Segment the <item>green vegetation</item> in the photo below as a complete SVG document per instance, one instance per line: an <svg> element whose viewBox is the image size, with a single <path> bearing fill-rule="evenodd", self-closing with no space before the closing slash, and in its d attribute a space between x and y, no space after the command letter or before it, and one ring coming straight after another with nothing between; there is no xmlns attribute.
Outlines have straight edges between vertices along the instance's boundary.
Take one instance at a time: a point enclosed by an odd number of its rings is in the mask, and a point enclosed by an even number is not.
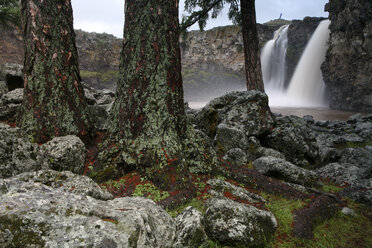
<svg viewBox="0 0 372 248"><path fill-rule="evenodd" d="M262 193L262 195L268 202L266 206L275 216L278 222L278 228L275 234L274 242L284 237L288 237L291 234L292 228L291 226L293 221L293 211L301 208L306 204L298 200L290 200L279 196Z"/></svg>
<svg viewBox="0 0 372 248"><path fill-rule="evenodd" d="M203 213L205 212L205 208L204 203L200 200L196 199L198 198L193 198L191 201L184 205L183 205L171 210L167 209L167 212L174 218L184 211L186 208L190 206L195 208L199 210L202 214Z"/></svg>
<svg viewBox="0 0 372 248"><path fill-rule="evenodd" d="M17 26L15 27L20 27L20 7L17 0L0 0L0 26L7 28Z"/></svg>
<svg viewBox="0 0 372 248"><path fill-rule="evenodd" d="M276 20L272 20L268 22L264 23L264 25L271 26L278 26L287 25L291 23L292 22L287 20L281 19L274 19Z"/></svg>
<svg viewBox="0 0 372 248"><path fill-rule="evenodd" d="M335 185L329 182L329 183L323 185L322 191L332 193L336 193L342 190L344 188Z"/></svg>
<svg viewBox="0 0 372 248"><path fill-rule="evenodd" d="M168 192L166 191L160 191L155 185L148 183L144 184L140 184L136 186L135 190L132 195L134 197L146 197L154 201L154 202L158 202L170 196Z"/></svg>
<svg viewBox="0 0 372 248"><path fill-rule="evenodd" d="M278 228L276 232L275 237L270 246L270 247L281 248L295 248L299 247L316 248L333 248L340 247L344 248L361 247L372 247L372 224L370 220L372 216L371 212L363 205L349 201L348 206L349 207L355 210L358 216L354 217L344 215L340 211L335 217L316 226L314 230L314 238L310 240L304 240L293 237L292 233L293 211L302 208L307 203L305 202L289 200L278 196L263 194L263 196L269 201L266 205L269 211L273 212L278 222ZM335 186L329 185L324 187L333 192L340 189Z"/></svg>
<svg viewBox="0 0 372 248"><path fill-rule="evenodd" d="M99 78L100 81L104 83L110 82L112 81L116 81L118 73L117 71L113 70L109 70L104 72L100 72L92 71L81 70L80 73L80 74L83 79L90 78Z"/></svg>

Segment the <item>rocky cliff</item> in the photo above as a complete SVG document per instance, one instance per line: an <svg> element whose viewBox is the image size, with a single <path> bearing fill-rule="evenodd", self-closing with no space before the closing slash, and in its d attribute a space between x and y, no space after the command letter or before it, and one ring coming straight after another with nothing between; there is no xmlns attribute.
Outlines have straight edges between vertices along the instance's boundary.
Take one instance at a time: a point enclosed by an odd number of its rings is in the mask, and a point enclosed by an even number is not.
<svg viewBox="0 0 372 248"><path fill-rule="evenodd" d="M322 66L323 76L331 98L330 103L332 108L348 110L357 110L372 111L372 2L369 0L330 0L325 8L329 13L329 17L331 21L330 29L331 31L330 44L327 52L326 59Z"/></svg>
<svg viewBox="0 0 372 248"><path fill-rule="evenodd" d="M185 99L189 101L205 101L229 91L245 89L244 60L243 44L240 26L224 26L202 32L198 31L192 31L180 39L182 57ZM115 90L116 85L116 77L118 69L122 40L111 35L107 34L88 33L80 30L76 30L76 41L79 54L81 74L84 81L95 88ZM307 41L318 24L319 20L315 18L308 18L303 21L294 21L290 29L289 42L290 48L288 54L290 63L289 67L289 78L304 48ZM23 64L23 49L22 38L18 30L4 30L0 29L0 43L1 49L0 66L8 62ZM284 20L276 20L263 25L258 24L259 39L261 47L273 37L273 33L282 25L290 23Z"/></svg>

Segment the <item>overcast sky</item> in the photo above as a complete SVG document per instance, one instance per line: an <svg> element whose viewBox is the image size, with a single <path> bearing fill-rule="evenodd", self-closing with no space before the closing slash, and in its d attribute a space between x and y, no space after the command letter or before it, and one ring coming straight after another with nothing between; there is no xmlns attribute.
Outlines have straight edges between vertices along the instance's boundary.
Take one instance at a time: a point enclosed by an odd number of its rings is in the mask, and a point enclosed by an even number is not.
<svg viewBox="0 0 372 248"><path fill-rule="evenodd" d="M124 23L124 0L71 0L72 2L74 13L74 25L75 29L80 29L91 32L96 32L100 33L105 32L121 38L123 36L122 32ZM324 6L329 0L256 0L256 7L257 23L263 23L278 18L282 12L282 18L287 20L298 19L302 19L306 16L328 17L328 13L324 11ZM218 26L230 25L232 23L228 20L227 13L225 9L217 19L212 19L208 21L206 29L209 29ZM184 0L180 0L180 18L183 14ZM195 26L191 29L196 29L199 27Z"/></svg>

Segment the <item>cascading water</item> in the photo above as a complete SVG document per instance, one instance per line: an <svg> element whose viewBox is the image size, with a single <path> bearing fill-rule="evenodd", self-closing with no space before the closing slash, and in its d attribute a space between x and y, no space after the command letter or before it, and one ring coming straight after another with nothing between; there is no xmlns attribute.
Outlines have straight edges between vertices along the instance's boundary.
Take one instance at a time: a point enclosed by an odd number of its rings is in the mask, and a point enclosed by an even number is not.
<svg viewBox="0 0 372 248"><path fill-rule="evenodd" d="M278 29L274 34L274 38L266 43L261 53L261 63L262 67L263 79L265 87L265 90L269 96L278 92L282 92L284 90L285 70L285 60L288 40L287 37L287 33L289 25L285 25Z"/></svg>
<svg viewBox="0 0 372 248"><path fill-rule="evenodd" d="M329 28L330 22L329 20L323 20L318 26L307 45L305 50L297 66L286 93L287 99L291 101L290 104L298 106L309 107L328 106L328 104L325 85L320 67L325 59L325 56L328 46L327 42L329 38L330 32Z"/></svg>
<svg viewBox="0 0 372 248"><path fill-rule="evenodd" d="M327 105L325 85L323 79L320 67L325 58L325 55L330 32L328 28L330 23L330 20L325 20L320 23L309 41L292 77L288 89L285 89L285 59L287 47L287 36L288 26L283 26L274 33L274 38L266 43L261 53L261 59L263 78L265 86L265 90L269 97L269 102L271 106L293 107L323 107Z"/></svg>

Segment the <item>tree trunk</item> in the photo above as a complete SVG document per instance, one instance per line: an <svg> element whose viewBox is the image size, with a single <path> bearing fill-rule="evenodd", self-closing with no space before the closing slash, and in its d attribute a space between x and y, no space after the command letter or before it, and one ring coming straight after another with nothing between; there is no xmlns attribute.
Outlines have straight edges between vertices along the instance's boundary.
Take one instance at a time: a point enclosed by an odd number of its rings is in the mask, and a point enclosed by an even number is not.
<svg viewBox="0 0 372 248"><path fill-rule="evenodd" d="M188 166L193 165L193 161L197 160L196 164L211 158L210 153L205 151L205 147L194 132L193 128L188 125L184 107L179 40L178 1L160 0L126 0L125 5L125 19L123 48L120 59L119 76L115 101L112 108L110 118L110 138L106 143L106 147L99 155L99 163L92 176L96 181L101 182L121 175L133 169L144 171L159 186L169 185L171 180L176 180L188 174ZM208 162L211 167L212 162ZM205 155L206 159L201 157Z"/></svg>
<svg viewBox="0 0 372 248"><path fill-rule="evenodd" d="M24 99L18 117L17 124L24 129L38 142L45 142L56 136L71 134L78 135L83 138L92 131L91 119L88 106L80 80L77 49L75 43L75 36L73 25L72 9L70 0L22 0L22 20L23 26L25 55L24 66Z"/></svg>
<svg viewBox="0 0 372 248"><path fill-rule="evenodd" d="M241 6L242 28L244 49L245 61L245 68L247 84L247 90L258 90L264 92L264 86L262 76L260 57L260 50L256 22L255 4L255 0L241 0Z"/></svg>

